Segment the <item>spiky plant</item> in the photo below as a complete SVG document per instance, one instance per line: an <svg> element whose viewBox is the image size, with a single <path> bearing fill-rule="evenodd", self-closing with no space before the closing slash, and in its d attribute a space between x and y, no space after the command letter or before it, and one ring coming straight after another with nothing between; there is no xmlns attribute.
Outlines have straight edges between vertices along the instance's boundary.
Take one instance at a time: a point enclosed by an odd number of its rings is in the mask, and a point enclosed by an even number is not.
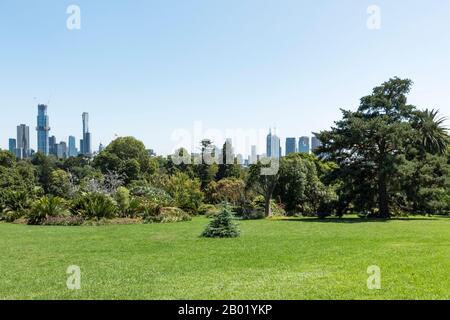
<svg viewBox="0 0 450 320"><path fill-rule="evenodd" d="M28 217L28 224L33 225L39 225L43 223L48 217L65 216L69 214L67 209L67 205L63 198L55 197L51 197L45 196L34 202L29 212Z"/></svg>
<svg viewBox="0 0 450 320"><path fill-rule="evenodd" d="M447 118L439 116L439 110L433 110L426 109L425 111L421 111L417 113L417 117L414 125L419 134L420 146L424 151L434 154L444 154L446 151L450 140L448 134L447 129L444 124Z"/></svg>

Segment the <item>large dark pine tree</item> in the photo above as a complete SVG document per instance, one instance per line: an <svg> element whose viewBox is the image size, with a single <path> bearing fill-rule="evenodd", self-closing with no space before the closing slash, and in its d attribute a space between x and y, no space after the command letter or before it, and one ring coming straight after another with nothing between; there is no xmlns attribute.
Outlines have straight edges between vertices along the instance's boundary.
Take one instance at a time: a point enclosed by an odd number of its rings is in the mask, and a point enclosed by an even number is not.
<svg viewBox="0 0 450 320"><path fill-rule="evenodd" d="M344 187L351 193L350 198L359 210L372 210L375 203L377 204L376 216L383 218L390 217L390 189L393 189L399 168L398 164L411 146L423 144L426 152L440 152L446 148L447 142L447 134L440 126L439 120L435 119L435 115L422 114L413 106L408 104L407 95L410 91L412 84L412 80L394 78L374 89L372 94L362 98L359 108L355 112L343 110L343 117L331 130L322 132L317 136L323 143L322 147L317 150L317 154L337 162L340 166L337 170L336 176L344 182ZM423 121L418 121L418 114ZM361 183L355 185L356 180Z"/></svg>

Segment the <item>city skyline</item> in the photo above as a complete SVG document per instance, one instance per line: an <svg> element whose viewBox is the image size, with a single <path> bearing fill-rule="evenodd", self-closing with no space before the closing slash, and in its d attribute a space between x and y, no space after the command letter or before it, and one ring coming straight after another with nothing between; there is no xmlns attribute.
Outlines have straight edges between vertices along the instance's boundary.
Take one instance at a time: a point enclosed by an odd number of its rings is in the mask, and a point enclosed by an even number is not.
<svg viewBox="0 0 450 320"><path fill-rule="evenodd" d="M104 146L100 143L98 149L94 151L91 144L91 133L89 129L89 112L82 112L82 139L79 140L79 150L76 146L76 137L70 134L67 140L60 140L59 144L55 135L50 136L50 117L48 113L48 106L43 104L38 104L37 122L36 131L37 150L33 149L28 125L24 124L17 126L17 133L16 138L8 138L8 150L12 152L19 158L26 158L32 156L33 153L40 152L46 155L54 155L61 159L80 155L93 156L103 150ZM265 156L278 158L282 156L297 152L309 153L319 146L320 142L314 135L310 137L302 136L298 138L298 149L297 147L297 137L287 137L284 139L285 143L285 148L283 151L282 140L277 134L276 128L270 128L268 134L265 139L265 146L256 145L252 144L247 146L246 152L235 152L235 146L233 143L233 138L226 138L223 144L231 146L229 153L239 158L239 163L255 163L256 159L261 156ZM221 150L218 146L221 141L214 141L204 135L202 139L210 140L217 152ZM307 138L307 148L301 146L302 141L304 143ZM263 150L265 147L266 153L257 153L258 149ZM156 155L152 149L148 149L152 155ZM189 151L195 153L195 147ZM159 155L167 156L172 153ZM311 138L311 149L309 146ZM188 148L187 145L182 148Z"/></svg>
<svg viewBox="0 0 450 320"><path fill-rule="evenodd" d="M445 13L450 11L450 2L433 0L426 6L416 0L376 1L381 9L381 29L373 30L367 29L367 9L371 2L363 1L342 3L337 1L304 2L291 0L264 2L254 0L213 3L201 0L193 4L180 2L175 6L159 2L127 3L77 0L82 16L80 30L67 30L67 4L48 1L31 2L19 0L10 3L0 11L0 32L5 50L0 53L2 64L0 85L3 89L2 104L8 116L0 118L0 147L5 150L15 130L10 124L26 123L34 130L36 120L35 107L38 103L46 103L51 111L51 132L66 140L76 132L79 140L79 121L70 121L88 109L91 116L91 125L95 130L92 145L107 144L117 136L135 136L160 154L169 154L173 146L171 132L180 128L191 129L193 121L202 120L206 127L224 131L228 128L267 128L276 124L281 138L305 135L329 128L340 115L339 108L356 109L362 96L369 94L373 87L395 76L411 79L415 82L408 101L420 108L438 108L444 116L450 115L449 44L441 35L450 28L450 22ZM33 138L31 148L38 150Z"/></svg>
<svg viewBox="0 0 450 320"><path fill-rule="evenodd" d="M30 126L26 124L21 124L16 127L16 138L12 137L8 138L8 146L7 150L15 154L17 158L22 159L31 157L34 153L39 152L45 155L54 155L61 159L80 155L93 156L98 151L93 151L91 143L91 133L89 129L89 113L85 112L82 113L82 139L80 139L80 151L76 146L76 137L70 134L68 139L62 139L58 144L56 135L50 136L50 118L48 112L48 106L43 104L37 104L37 110L36 141L37 150L32 147L30 132ZM102 150L103 146L100 142L98 153Z"/></svg>

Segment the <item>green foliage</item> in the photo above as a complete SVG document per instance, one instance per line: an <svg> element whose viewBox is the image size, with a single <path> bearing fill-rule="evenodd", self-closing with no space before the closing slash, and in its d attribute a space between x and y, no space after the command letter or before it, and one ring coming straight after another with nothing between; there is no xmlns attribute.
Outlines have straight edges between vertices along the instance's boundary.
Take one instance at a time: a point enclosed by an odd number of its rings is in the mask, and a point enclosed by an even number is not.
<svg viewBox="0 0 450 320"><path fill-rule="evenodd" d="M72 187L71 178L69 174L65 171L60 169L56 169L50 174L50 178L49 193L54 196L65 198L69 198L73 196L72 191Z"/></svg>
<svg viewBox="0 0 450 320"><path fill-rule="evenodd" d="M106 194L93 192L94 193L88 193L82 194L77 198L73 201L71 209L72 213L76 215L80 215L88 219L99 218L112 218L116 216L117 210L117 204L114 199L110 196Z"/></svg>
<svg viewBox="0 0 450 320"><path fill-rule="evenodd" d="M46 219L50 217L67 216L69 215L68 207L66 202L62 198L56 197L51 197L45 196L35 201L31 207L27 216L28 220L28 224L33 225L39 225L43 224Z"/></svg>
<svg viewBox="0 0 450 320"><path fill-rule="evenodd" d="M184 173L177 173L170 177L167 183L166 190L169 195L173 198L177 206L187 212L191 214L196 214L203 200L203 194L201 190L201 182L197 179L192 179Z"/></svg>
<svg viewBox="0 0 450 320"><path fill-rule="evenodd" d="M144 217L144 223L168 223L188 221L192 220L192 217L187 213L182 210L182 209L174 207L164 207L166 208L161 208L153 213Z"/></svg>
<svg viewBox="0 0 450 320"><path fill-rule="evenodd" d="M247 212L247 214L244 214L243 218L250 219L251 219L251 217L261 218L261 212L264 212L265 206L265 200L263 196L259 195L252 201L251 206L252 210ZM276 203L276 201L272 199L270 203L271 211L273 216L283 216L287 213L283 207Z"/></svg>
<svg viewBox="0 0 450 320"><path fill-rule="evenodd" d="M198 211L198 215L203 215L207 217L212 217L216 215L219 211L219 210L215 205L209 204L203 204L199 207Z"/></svg>
<svg viewBox="0 0 450 320"><path fill-rule="evenodd" d="M264 166L259 162L250 166L249 170L249 174L247 178L246 188L254 191L260 195L264 196L264 203L265 217L270 216L269 217L273 215L271 203L276 186L277 186L280 175L280 170L276 170L273 174L269 175L262 174L262 169ZM277 165L272 163L272 167L275 167ZM272 159L272 161L278 161L278 159Z"/></svg>
<svg viewBox="0 0 450 320"><path fill-rule="evenodd" d="M436 112L431 111L420 112L406 101L413 81L394 78L374 89L371 95L362 98L359 108L356 112L342 110L343 116L342 120L336 122L336 126L328 131L324 131L317 135L324 145L315 152L320 156L337 163L339 167L335 169L334 178L338 180L341 187L338 191L341 203L346 202L340 207L347 207L351 202L358 212L368 212L372 215L383 218L390 217L405 194L405 190L400 189L401 166L403 162L412 160L410 150L418 146L421 151L416 156L420 156L427 152L436 153L444 152L448 144L448 135L442 127L443 121L436 117Z"/></svg>
<svg viewBox="0 0 450 320"><path fill-rule="evenodd" d="M243 180L235 178L227 178L221 180L217 182L213 181L209 184L205 191L205 198L208 203L218 204L223 202L227 202L233 205L237 205L242 203L245 199L245 183Z"/></svg>
<svg viewBox="0 0 450 320"><path fill-rule="evenodd" d="M233 221L233 216L231 208L228 204L223 204L221 210L213 219L209 224L204 231L201 236L208 238L232 238L237 237L241 234L237 226Z"/></svg>
<svg viewBox="0 0 450 320"><path fill-rule="evenodd" d="M8 151L2 150L0 150L0 166L12 168L16 163L16 158L14 154Z"/></svg>
<svg viewBox="0 0 450 320"><path fill-rule="evenodd" d="M26 211L30 206L32 201L30 195L25 191L16 191L9 189L0 189L0 220L8 222L12 222L26 215Z"/></svg>
<svg viewBox="0 0 450 320"><path fill-rule="evenodd" d="M134 180L139 180L140 178L148 176L152 174L157 170L158 162L150 156L142 142L132 137L121 137L111 142L94 160L94 167L99 168L104 173L111 172L115 172L121 175L125 176L125 183L127 184Z"/></svg>
<svg viewBox="0 0 450 320"><path fill-rule="evenodd" d="M128 211L130 208L131 197L130 196L130 192L127 188L123 187L119 187L116 192L115 197L115 199L117 203L119 214L120 216L125 217L128 215Z"/></svg>
<svg viewBox="0 0 450 320"><path fill-rule="evenodd" d="M130 187L130 191L133 196L145 198L154 203L164 207L169 207L174 205L174 200L165 190L155 187L147 185L135 185Z"/></svg>
<svg viewBox="0 0 450 320"><path fill-rule="evenodd" d="M45 193L49 193L51 186L51 177L52 173L57 167L57 160L53 157L47 156L39 152L33 156L31 161L35 168L36 168L38 180L43 189Z"/></svg>

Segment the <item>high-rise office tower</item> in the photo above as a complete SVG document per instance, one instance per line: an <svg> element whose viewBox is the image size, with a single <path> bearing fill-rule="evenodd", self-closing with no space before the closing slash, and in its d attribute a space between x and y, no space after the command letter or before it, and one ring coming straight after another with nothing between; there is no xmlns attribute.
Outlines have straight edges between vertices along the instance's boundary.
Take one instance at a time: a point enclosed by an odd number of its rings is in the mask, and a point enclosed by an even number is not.
<svg viewBox="0 0 450 320"><path fill-rule="evenodd" d="M29 127L24 124L20 124L22 125L17 126L17 140L16 157L20 159L24 159L29 157L31 155L30 148L30 142Z"/></svg>
<svg viewBox="0 0 450 320"><path fill-rule="evenodd" d="M251 147L251 151L250 164L256 164L258 160L257 155L257 149L256 145L252 145Z"/></svg>
<svg viewBox="0 0 450 320"><path fill-rule="evenodd" d="M266 143L267 141L267 147L266 145L267 152L266 156L270 158L280 158L281 154L280 138L275 134L272 134L272 133L271 129L269 133L267 136Z"/></svg>
<svg viewBox="0 0 450 320"><path fill-rule="evenodd" d="M298 151L302 153L308 153L309 155L310 149L310 138L305 136L299 138Z"/></svg>
<svg viewBox="0 0 450 320"><path fill-rule="evenodd" d="M220 162L218 163L229 164L234 164L235 162L235 158L234 149L232 145L232 140L231 138L227 138L223 147L222 152L222 156L221 154L222 159L220 159L224 162Z"/></svg>
<svg viewBox="0 0 450 320"><path fill-rule="evenodd" d="M75 157L78 155L78 151L76 147L76 138L73 136L69 136L68 141L68 157Z"/></svg>
<svg viewBox="0 0 450 320"><path fill-rule="evenodd" d="M84 140L82 139L80 139L80 154L83 155L84 155Z"/></svg>
<svg viewBox="0 0 450 320"><path fill-rule="evenodd" d="M321 141L315 136L314 135L311 139L311 150L313 151L315 150L322 145Z"/></svg>
<svg viewBox="0 0 450 320"><path fill-rule="evenodd" d="M57 155L57 145L56 138L55 136L51 136L49 139L48 146L49 144L49 154L52 155Z"/></svg>
<svg viewBox="0 0 450 320"><path fill-rule="evenodd" d="M49 124L49 118L47 114L47 105L40 104L38 105L37 128L36 126L37 134L37 139L38 151L48 156L49 152L49 133L50 129Z"/></svg>
<svg viewBox="0 0 450 320"><path fill-rule="evenodd" d="M66 142L61 142L56 145L57 155L57 157L60 159L66 159L67 157L67 146Z"/></svg>
<svg viewBox="0 0 450 320"><path fill-rule="evenodd" d="M17 140L12 138L10 138L9 141L9 149L8 149L11 153L15 154L17 147Z"/></svg>
<svg viewBox="0 0 450 320"><path fill-rule="evenodd" d="M91 134L89 131L89 114L85 112L82 115L83 128L83 132L82 147L80 145L81 152L83 155L87 155L88 156L92 155L92 147Z"/></svg>
<svg viewBox="0 0 450 320"><path fill-rule="evenodd" d="M297 151L297 147L296 138L288 137L290 138L286 138L286 155L287 155L298 152Z"/></svg>

